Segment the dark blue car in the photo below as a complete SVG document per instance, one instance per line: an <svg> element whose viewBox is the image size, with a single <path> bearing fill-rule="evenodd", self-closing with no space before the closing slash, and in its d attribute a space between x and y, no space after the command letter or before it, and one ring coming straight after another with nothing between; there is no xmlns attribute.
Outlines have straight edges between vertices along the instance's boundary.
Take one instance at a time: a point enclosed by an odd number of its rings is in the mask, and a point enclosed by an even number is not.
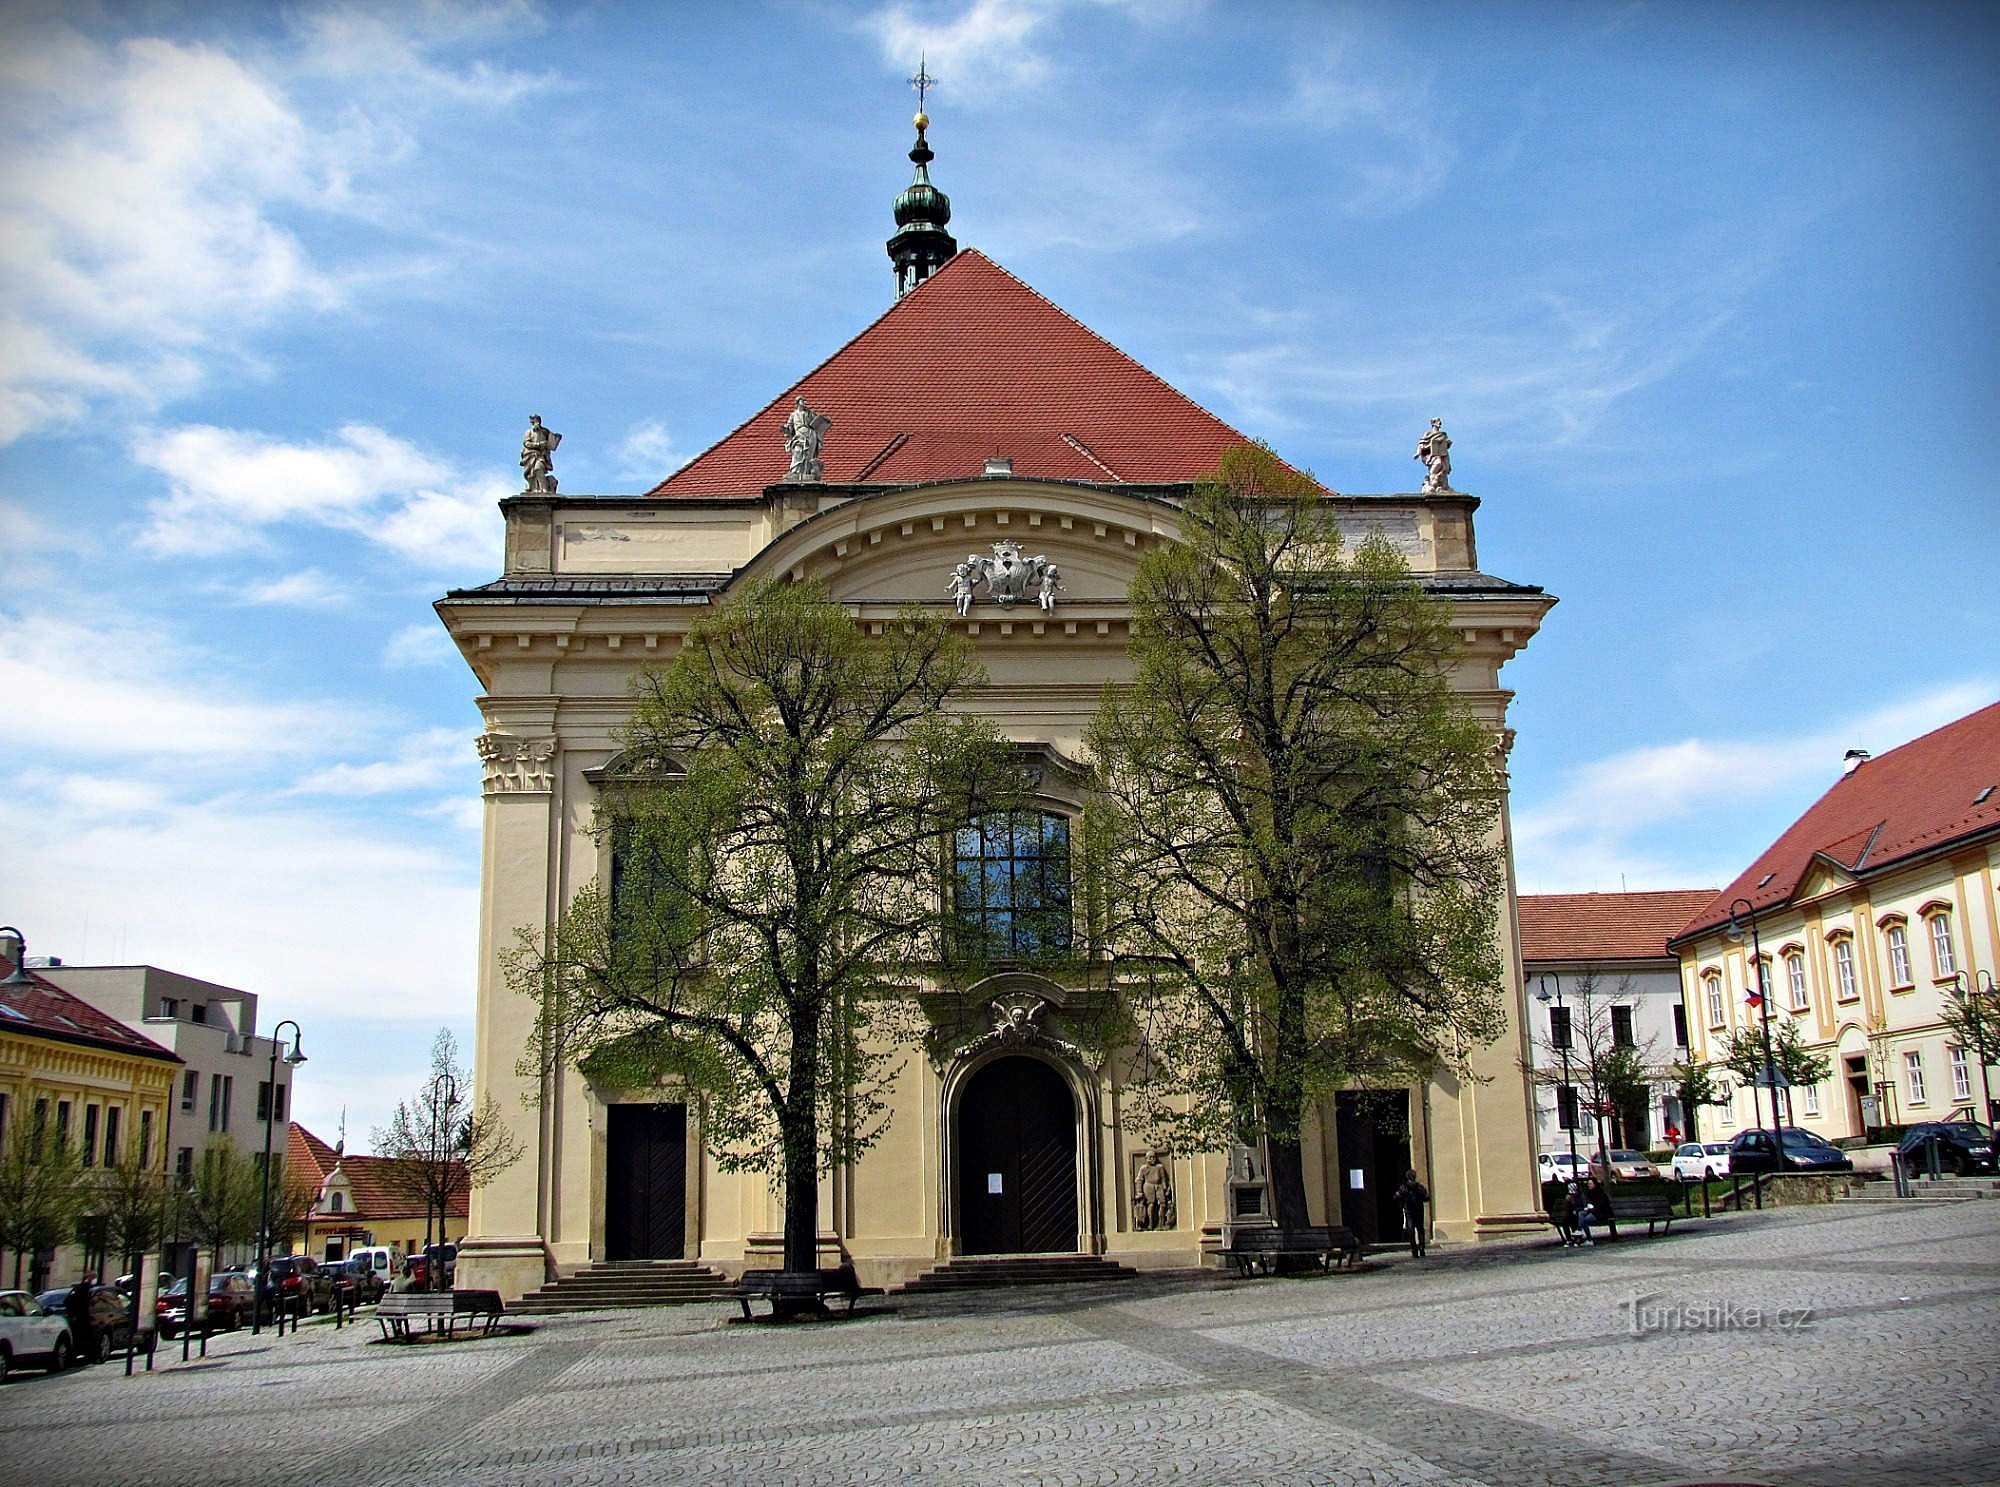
<svg viewBox="0 0 2000 1487"><path fill-rule="evenodd" d="M1782 1154L1773 1148L1772 1133L1764 1128L1741 1132L1730 1143L1729 1170L1732 1175L1781 1172L1833 1172L1854 1170L1851 1158L1822 1138L1798 1127L1781 1127L1778 1133L1782 1142Z"/></svg>

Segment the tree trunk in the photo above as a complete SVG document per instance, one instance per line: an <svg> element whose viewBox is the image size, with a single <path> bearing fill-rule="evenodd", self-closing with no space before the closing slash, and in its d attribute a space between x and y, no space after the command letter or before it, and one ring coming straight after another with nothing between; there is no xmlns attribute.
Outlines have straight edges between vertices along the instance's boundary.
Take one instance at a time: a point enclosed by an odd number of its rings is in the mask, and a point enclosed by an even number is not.
<svg viewBox="0 0 2000 1487"><path fill-rule="evenodd" d="M1274 1218L1283 1229L1303 1228L1310 1224L1305 1185L1301 1143L1297 1137L1284 1138L1274 1135L1266 1140Z"/></svg>

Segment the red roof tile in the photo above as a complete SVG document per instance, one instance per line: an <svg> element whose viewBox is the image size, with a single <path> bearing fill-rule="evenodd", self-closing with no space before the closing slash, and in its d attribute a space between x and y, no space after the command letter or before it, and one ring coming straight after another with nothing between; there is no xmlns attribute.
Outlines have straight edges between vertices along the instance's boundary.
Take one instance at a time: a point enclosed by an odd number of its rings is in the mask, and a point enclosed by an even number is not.
<svg viewBox="0 0 2000 1487"><path fill-rule="evenodd" d="M337 1163L348 1182L352 1197L351 1207L339 1217L371 1222L424 1216L423 1196L408 1192L394 1180L392 1158L338 1152L301 1126L293 1122L288 1138L288 1159L323 1184ZM468 1194L462 1182L447 1203L449 1217L463 1218L468 1215Z"/></svg>
<svg viewBox="0 0 2000 1487"><path fill-rule="evenodd" d="M756 495L788 473L782 426L798 395L831 420L821 451L825 482L899 484L979 476L988 457L1007 457L1017 475L1074 481L1151 484L1186 483L1214 470L1224 449L1246 441L1243 436L974 249L956 255L837 352L732 433L647 493L668 498Z"/></svg>
<svg viewBox="0 0 2000 1487"><path fill-rule="evenodd" d="M1714 899L1714 888L1685 890L1539 895L1523 895L1518 898L1521 955L1525 962L1668 959L1667 940L1685 924L1691 914Z"/></svg>
<svg viewBox="0 0 2000 1487"><path fill-rule="evenodd" d="M0 1030L114 1051L178 1064L183 1062L176 1054L28 969L29 985L0 985ZM0 957L0 978L13 974L12 961Z"/></svg>
<svg viewBox="0 0 2000 1487"><path fill-rule="evenodd" d="M1838 781L1735 881L1694 914L1674 938L1682 939L1726 923L1732 901L1742 897L1758 910L1788 902L1816 856L1823 854L1854 875L1874 873L1976 834L2000 829L2000 703L1994 704L1857 766Z"/></svg>

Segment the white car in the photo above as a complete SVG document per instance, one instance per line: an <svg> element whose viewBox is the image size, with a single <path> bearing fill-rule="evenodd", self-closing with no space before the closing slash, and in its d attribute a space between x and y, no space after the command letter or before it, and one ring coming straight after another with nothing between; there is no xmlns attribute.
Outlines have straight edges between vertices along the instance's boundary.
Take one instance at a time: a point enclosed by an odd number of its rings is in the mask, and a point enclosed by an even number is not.
<svg viewBox="0 0 2000 1487"><path fill-rule="evenodd" d="M1686 1142L1676 1148L1671 1162L1672 1174L1676 1180L1695 1181L1727 1176L1730 1170L1730 1145L1725 1142Z"/></svg>
<svg viewBox="0 0 2000 1487"><path fill-rule="evenodd" d="M30 1292L16 1290L0 1291L0 1383L14 1367L25 1364L43 1367L51 1373L68 1367L74 1346L66 1316L45 1311Z"/></svg>
<svg viewBox="0 0 2000 1487"><path fill-rule="evenodd" d="M1566 1151L1554 1153L1539 1153L1537 1160L1537 1180L1545 1181L1551 1178L1566 1182L1572 1181L1585 1182L1590 1176L1587 1161L1582 1155L1574 1155Z"/></svg>

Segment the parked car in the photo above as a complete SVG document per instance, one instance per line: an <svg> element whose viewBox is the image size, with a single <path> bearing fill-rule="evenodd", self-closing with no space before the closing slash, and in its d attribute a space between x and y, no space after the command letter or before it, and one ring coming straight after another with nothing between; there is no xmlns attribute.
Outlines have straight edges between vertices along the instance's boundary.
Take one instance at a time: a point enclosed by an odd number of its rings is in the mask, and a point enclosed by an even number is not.
<svg viewBox="0 0 2000 1487"><path fill-rule="evenodd" d="M288 1303L302 1303L307 1311L315 1313L329 1312L332 1308L333 1281L316 1260L303 1254L273 1257L269 1262L271 1286L279 1298ZM248 1272L254 1284L258 1276L254 1266Z"/></svg>
<svg viewBox="0 0 2000 1487"><path fill-rule="evenodd" d="M349 1288L353 1302L366 1304L378 1301L388 1284L363 1257L352 1257L342 1260L325 1262L320 1269L327 1275L336 1291L344 1287Z"/></svg>
<svg viewBox="0 0 2000 1487"><path fill-rule="evenodd" d="M1585 1181L1589 1175L1587 1162L1580 1156L1568 1152L1546 1153L1539 1153L1537 1160L1538 1179L1545 1181L1552 1177L1562 1181Z"/></svg>
<svg viewBox="0 0 2000 1487"><path fill-rule="evenodd" d="M207 1307L210 1330L235 1330L251 1320L255 1301L255 1288L250 1276L240 1271L224 1271L210 1276L207 1297ZM157 1326L162 1337L174 1338L187 1323L187 1278L181 1277L160 1292L156 1305Z"/></svg>
<svg viewBox="0 0 2000 1487"><path fill-rule="evenodd" d="M1622 1148L1609 1150L1593 1156L1590 1163L1592 1174L1604 1180L1639 1180L1659 1178L1659 1171L1643 1152Z"/></svg>
<svg viewBox="0 0 2000 1487"><path fill-rule="evenodd" d="M112 1286L93 1286L91 1308L99 1359L124 1349L131 1328L129 1299ZM67 1315L68 1288L59 1288L41 1293L36 1299L45 1311ZM72 1329L73 1348L75 1343L74 1329Z"/></svg>
<svg viewBox="0 0 2000 1487"><path fill-rule="evenodd" d="M52 1373L68 1367L74 1349L67 1318L60 1312L51 1312L26 1291L0 1291L0 1383L17 1366L39 1366Z"/></svg>
<svg viewBox="0 0 2000 1487"><path fill-rule="evenodd" d="M1730 1143L1730 1169L1733 1175L1790 1171L1832 1172L1853 1170L1853 1161L1837 1148L1817 1135L1798 1127L1784 1127L1779 1129L1783 1153L1773 1149L1771 1132L1762 1128L1741 1132Z"/></svg>
<svg viewBox="0 0 2000 1487"><path fill-rule="evenodd" d="M1699 1181L1728 1175L1730 1171L1730 1147L1727 1142L1687 1142L1676 1148L1671 1163L1672 1174L1676 1179L1686 1181Z"/></svg>
<svg viewBox="0 0 2000 1487"><path fill-rule="evenodd" d="M1898 1150L1907 1171L1926 1174L1930 1169L1926 1146L1934 1139L1937 1143L1938 1169L1953 1176L1996 1171L1996 1151L1993 1130L1980 1122L1965 1120L1920 1123L1907 1128L1898 1144Z"/></svg>
<svg viewBox="0 0 2000 1487"><path fill-rule="evenodd" d="M365 1246L354 1249L347 1257L350 1261L365 1264L379 1281L381 1289L387 1289L394 1281L401 1268L402 1252L394 1246Z"/></svg>

